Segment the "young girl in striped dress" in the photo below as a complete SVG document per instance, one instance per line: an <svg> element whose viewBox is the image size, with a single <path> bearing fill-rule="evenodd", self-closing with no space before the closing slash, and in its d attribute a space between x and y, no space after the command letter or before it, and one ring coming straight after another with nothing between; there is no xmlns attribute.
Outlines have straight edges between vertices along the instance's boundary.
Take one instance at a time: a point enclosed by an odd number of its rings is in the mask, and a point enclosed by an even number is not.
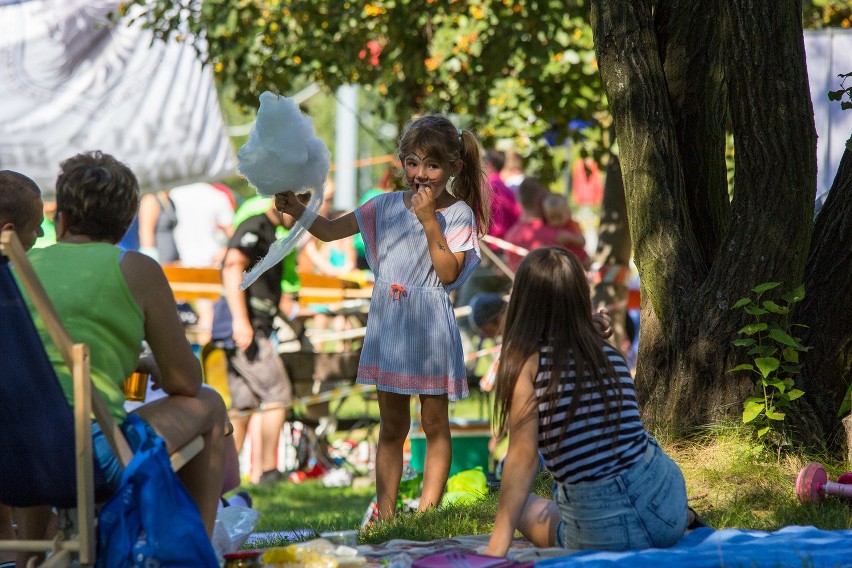
<svg viewBox="0 0 852 568"><path fill-rule="evenodd" d="M641 423L632 379L621 354L604 342L591 317L590 291L582 265L573 254L558 246L531 251L518 268L506 317L501 356L496 385L496 419L501 434L509 433L509 447L503 470L499 503L494 530L485 554L505 556L517 527L535 546L616 550L672 546L687 529L688 513L685 483L679 467L663 452ZM553 502L529 493L539 468L539 450L555 481Z"/></svg>
<svg viewBox="0 0 852 568"><path fill-rule="evenodd" d="M380 430L376 461L377 502L380 520L393 517L403 466L403 445L410 429L410 395L419 395L422 428L426 437L423 489L418 510L438 505L447 481L451 462L451 439L447 401L467 397L468 391L461 339L448 293L462 285L480 261L478 237L488 230L490 210L489 188L482 169L480 144L472 132L457 129L445 116L428 114L409 123L399 139L399 155L407 189L376 196L353 212L332 220L319 216L308 230L321 241L331 241L361 233L364 240L367 262L376 277L356 382L377 385L380 418ZM276 208L297 218L305 211L300 199L290 191L276 195Z"/></svg>

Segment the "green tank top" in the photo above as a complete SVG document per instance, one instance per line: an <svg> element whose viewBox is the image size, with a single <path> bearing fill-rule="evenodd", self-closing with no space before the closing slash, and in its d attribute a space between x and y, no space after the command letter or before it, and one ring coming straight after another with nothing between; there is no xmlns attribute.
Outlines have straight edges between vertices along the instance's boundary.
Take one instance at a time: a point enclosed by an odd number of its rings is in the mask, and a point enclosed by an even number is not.
<svg viewBox="0 0 852 568"><path fill-rule="evenodd" d="M119 266L121 249L106 243L71 244L59 243L43 249L34 249L28 254L33 266L72 341L88 344L90 352L91 374L94 385L104 397L110 413L120 425L125 419L123 384L126 377L135 370L144 336L144 316L128 287ZM30 300L25 294L28 308L69 403L73 402L73 382L70 370L65 363Z"/></svg>

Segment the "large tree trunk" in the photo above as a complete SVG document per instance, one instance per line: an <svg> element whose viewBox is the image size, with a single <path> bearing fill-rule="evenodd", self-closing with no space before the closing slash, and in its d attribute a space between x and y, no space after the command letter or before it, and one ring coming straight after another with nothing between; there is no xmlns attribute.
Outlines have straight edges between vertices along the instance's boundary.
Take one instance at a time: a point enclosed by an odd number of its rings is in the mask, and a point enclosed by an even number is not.
<svg viewBox="0 0 852 568"><path fill-rule="evenodd" d="M805 393L790 419L799 432L810 433L814 420L818 423L815 432L817 437L828 434L823 440L835 448L845 436L838 424L838 412L849 384L852 380L852 151L846 150L843 156L828 198L816 220L805 275L806 296L796 307L791 320L806 325L799 333L801 343L812 348L802 356L803 368L797 383Z"/></svg>
<svg viewBox="0 0 852 568"><path fill-rule="evenodd" d="M650 1L592 1L592 24L601 73L615 122L631 228L643 294L640 352L636 383L645 419L649 426L674 431L705 424L726 415L740 416L743 401L753 388L751 377L726 375L725 371L742 361L730 343L745 321L731 305L760 282L783 281L790 289L801 281L809 241L815 184L815 133L807 80L800 16L795 3L734 2L724 3L682 2L660 3L657 17L663 30L659 44ZM727 102L736 144L736 189L729 213L722 197L723 129L725 111L723 84L727 85Z"/></svg>

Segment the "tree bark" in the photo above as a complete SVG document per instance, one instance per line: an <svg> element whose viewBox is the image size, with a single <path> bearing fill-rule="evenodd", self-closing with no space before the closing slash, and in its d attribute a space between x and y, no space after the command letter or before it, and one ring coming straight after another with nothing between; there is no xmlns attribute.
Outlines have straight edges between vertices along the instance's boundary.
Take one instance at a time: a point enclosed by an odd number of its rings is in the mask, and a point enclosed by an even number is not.
<svg viewBox="0 0 852 568"><path fill-rule="evenodd" d="M725 120L727 109L724 96L724 76L722 72L721 27L718 23L721 13L721 0L668 0L658 2L655 12L656 27L666 82L675 120L675 130L683 172L684 183L689 211L703 268L708 267L715 261L729 218L730 211L725 156L726 131Z"/></svg>
<svg viewBox="0 0 852 568"><path fill-rule="evenodd" d="M615 122L636 261L640 272L643 300L637 390L646 423L653 428L676 432L729 416L740 416L744 399L754 390L752 376L733 376L724 372L743 361L730 343L744 322L742 313L729 307L759 283L781 280L789 290L801 281L810 233L815 181L815 134L806 73L800 15L793 3L736 2L701 4L690 2L661 3L657 19L662 28L659 44L650 2L596 1L592 3L591 18L601 73ZM736 187L729 218L722 200L720 170L724 159L721 127L728 107L736 144ZM703 58L696 51L709 50L712 54ZM703 31L701 26L716 27L716 31Z"/></svg>
<svg viewBox="0 0 852 568"><path fill-rule="evenodd" d="M815 445L825 442L836 449L843 437L838 422L838 412L852 378L852 151L845 150L827 201L816 218L805 274L806 297L797 305L791 320L804 325L799 334L802 344L812 347L802 358L803 367L797 384L805 393L790 420L803 439L811 432L813 421L817 422L813 441Z"/></svg>

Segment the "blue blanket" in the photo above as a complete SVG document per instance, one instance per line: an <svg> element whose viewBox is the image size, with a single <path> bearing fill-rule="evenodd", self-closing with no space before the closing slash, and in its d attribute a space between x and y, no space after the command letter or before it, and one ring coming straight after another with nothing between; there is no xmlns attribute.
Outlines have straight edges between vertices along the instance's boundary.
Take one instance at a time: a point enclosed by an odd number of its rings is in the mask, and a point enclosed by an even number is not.
<svg viewBox="0 0 852 568"><path fill-rule="evenodd" d="M789 526L774 532L737 529L714 530L709 528L696 529L687 534L672 548L621 552L582 551L568 556L535 562L536 568L577 567L585 568L623 566L634 568L660 568L670 566L693 568L739 567L752 568L804 567L813 568L852 567L852 530L827 531L808 526Z"/></svg>

